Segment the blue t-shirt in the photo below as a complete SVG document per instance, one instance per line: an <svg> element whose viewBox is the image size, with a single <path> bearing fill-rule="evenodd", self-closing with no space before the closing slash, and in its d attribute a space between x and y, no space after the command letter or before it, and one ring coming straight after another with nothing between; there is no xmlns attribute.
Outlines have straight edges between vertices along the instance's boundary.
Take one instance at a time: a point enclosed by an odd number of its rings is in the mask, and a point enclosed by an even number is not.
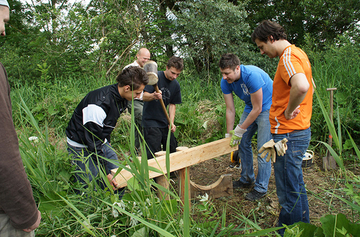
<svg viewBox="0 0 360 237"><path fill-rule="evenodd" d="M230 84L222 78L221 83L221 89L224 94L229 94L233 92L242 100L244 101L246 105L244 111L250 113L252 109L251 98L251 94L257 91L262 88L263 95L262 112L270 109L272 102L272 98L273 82L267 73L258 67L251 65L240 65L240 79Z"/></svg>

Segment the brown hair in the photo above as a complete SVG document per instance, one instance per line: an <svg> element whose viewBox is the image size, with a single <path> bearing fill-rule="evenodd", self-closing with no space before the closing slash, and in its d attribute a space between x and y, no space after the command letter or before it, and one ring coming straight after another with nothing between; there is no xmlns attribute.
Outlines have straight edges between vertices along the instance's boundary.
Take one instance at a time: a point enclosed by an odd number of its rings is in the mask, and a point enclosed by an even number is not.
<svg viewBox="0 0 360 237"><path fill-rule="evenodd" d="M252 34L251 36L253 43L257 39L263 42L267 42L270 36L272 36L274 40L287 39L287 36L283 27L277 23L269 20L263 20L256 28Z"/></svg>
<svg viewBox="0 0 360 237"><path fill-rule="evenodd" d="M227 54L223 54L219 62L219 67L222 69L231 68L229 69L235 70L238 65L240 65L240 59L235 55L231 53L225 53Z"/></svg>
<svg viewBox="0 0 360 237"><path fill-rule="evenodd" d="M174 56L173 56L168 60L167 67L168 68L170 69L172 67L176 68L178 70L182 71L184 67L183 60L182 58Z"/></svg>
<svg viewBox="0 0 360 237"><path fill-rule="evenodd" d="M131 89L132 90L136 90L142 85L147 85L149 81L149 79L146 73L142 68L135 66L131 66L127 68L126 68L117 76L116 81L118 82L118 86L121 87L128 85L130 85Z"/></svg>

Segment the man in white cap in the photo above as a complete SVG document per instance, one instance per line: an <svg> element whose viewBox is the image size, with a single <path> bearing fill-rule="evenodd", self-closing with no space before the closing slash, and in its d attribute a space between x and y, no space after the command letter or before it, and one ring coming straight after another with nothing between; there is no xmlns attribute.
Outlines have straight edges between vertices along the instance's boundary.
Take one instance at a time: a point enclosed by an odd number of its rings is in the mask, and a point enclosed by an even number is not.
<svg viewBox="0 0 360 237"><path fill-rule="evenodd" d="M4 66L0 62L0 132L0 183L0 237L6 237L35 236L34 230L39 226L41 218L41 214L37 207L33 197L32 188L25 172L21 157L20 156L18 140L12 118L12 113L10 95L10 88ZM5 37L5 23L10 19L9 14L9 6L7 0L0 0L0 35Z"/></svg>

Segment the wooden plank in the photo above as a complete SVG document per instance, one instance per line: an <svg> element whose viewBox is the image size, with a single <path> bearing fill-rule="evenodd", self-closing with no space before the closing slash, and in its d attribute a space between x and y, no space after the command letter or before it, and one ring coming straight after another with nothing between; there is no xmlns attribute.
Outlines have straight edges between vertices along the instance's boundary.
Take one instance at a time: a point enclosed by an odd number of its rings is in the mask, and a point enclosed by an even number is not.
<svg viewBox="0 0 360 237"><path fill-rule="evenodd" d="M170 154L170 172L182 169L222 155L231 153L239 148L236 146L232 147L229 145L231 138L229 137L205 144L180 151L176 152ZM157 172L149 171L149 178L154 178L164 174L166 174L166 156L167 155L148 160L148 165L156 168L162 171L162 174ZM132 173L125 170L122 170L115 178L118 184L118 188L121 188L127 186L127 181L133 177ZM118 169L114 169L110 172L114 175L117 170Z"/></svg>
<svg viewBox="0 0 360 237"><path fill-rule="evenodd" d="M170 185L168 180L166 176L165 175L161 175L161 176L155 178L156 183L162 186L167 189L169 189L169 185ZM157 194L159 198L159 199L170 200L170 199L169 195L162 191L163 190L158 189Z"/></svg>
<svg viewBox="0 0 360 237"><path fill-rule="evenodd" d="M179 192L180 198L183 204L185 205L185 187L186 183L185 181L187 176L188 193L189 199L189 206L191 209L191 194L190 177L190 168L188 167L184 168L179 170L179 181L180 179Z"/></svg>
<svg viewBox="0 0 360 237"><path fill-rule="evenodd" d="M156 183L162 186L167 189L169 189L169 181L168 181L166 176L164 175L159 175L161 176L157 177L154 179ZM157 194L161 201L164 197L164 200L170 200L170 199L169 195L166 195L166 193L159 189L158 188ZM166 155L166 151L159 151L154 154L156 158L157 157L158 157Z"/></svg>

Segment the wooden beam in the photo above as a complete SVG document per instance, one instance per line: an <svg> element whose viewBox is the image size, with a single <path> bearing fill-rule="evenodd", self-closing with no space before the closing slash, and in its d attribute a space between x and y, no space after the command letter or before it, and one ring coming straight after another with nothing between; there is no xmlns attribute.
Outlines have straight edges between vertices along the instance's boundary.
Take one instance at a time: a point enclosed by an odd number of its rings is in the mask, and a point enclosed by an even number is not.
<svg viewBox="0 0 360 237"><path fill-rule="evenodd" d="M189 199L189 207L191 207L191 194L190 177L190 168L188 167L184 168L179 170L179 181L180 179L179 188L179 195L182 202L185 206L185 187L186 183L185 180L187 176L188 193Z"/></svg>
<svg viewBox="0 0 360 237"><path fill-rule="evenodd" d="M230 153L238 149L237 145L233 147L229 146L231 138L225 138L219 140L176 152L170 154L170 172L182 169L222 155ZM164 173L159 173L149 170L149 178L154 178L166 174L166 155L152 159L148 160L148 165L152 167L156 168L162 171ZM127 181L133 177L132 173L126 170L122 170L115 178L118 184L117 188L121 188L127 186ZM113 175L116 173L117 169L114 169L111 171Z"/></svg>

